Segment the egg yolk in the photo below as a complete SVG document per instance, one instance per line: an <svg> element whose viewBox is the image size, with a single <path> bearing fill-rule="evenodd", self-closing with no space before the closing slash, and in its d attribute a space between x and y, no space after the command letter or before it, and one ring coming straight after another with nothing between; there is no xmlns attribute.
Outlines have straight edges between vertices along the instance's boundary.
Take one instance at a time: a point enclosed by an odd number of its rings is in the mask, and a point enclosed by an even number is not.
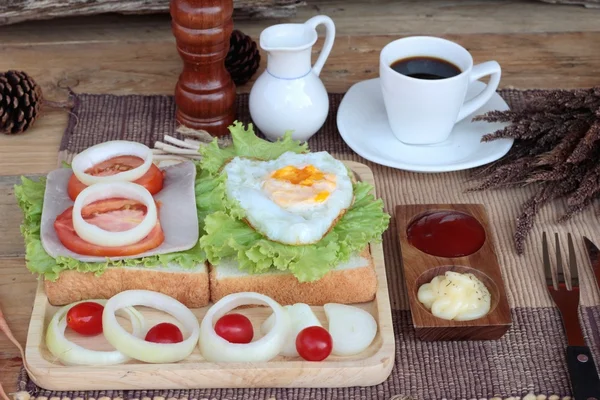
<svg viewBox="0 0 600 400"><path fill-rule="evenodd" d="M296 185L311 186L317 181L324 179L325 174L312 165L309 165L301 169L294 166L286 166L274 172L272 176L274 179L284 180Z"/></svg>
<svg viewBox="0 0 600 400"><path fill-rule="evenodd" d="M309 165L302 168L289 165L273 172L269 178L264 183L263 188L274 202L282 207L286 207L301 205L311 205L322 203L327 200L331 193L336 187L336 176L333 174L327 174L321 171L313 165Z"/></svg>

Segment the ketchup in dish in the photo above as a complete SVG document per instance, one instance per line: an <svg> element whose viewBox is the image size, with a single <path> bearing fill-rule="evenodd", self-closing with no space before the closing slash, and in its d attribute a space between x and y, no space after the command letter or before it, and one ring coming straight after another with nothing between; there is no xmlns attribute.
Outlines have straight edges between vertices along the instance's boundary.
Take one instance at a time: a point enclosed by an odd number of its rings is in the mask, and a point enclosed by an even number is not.
<svg viewBox="0 0 600 400"><path fill-rule="evenodd" d="M480 249L484 243L486 238L485 231L481 224L473 217L465 213L454 211L436 211L419 217L413 222L409 226L407 230L408 241L416 248L428 254L440 257L446 257L450 258L466 256L474 253Z"/></svg>

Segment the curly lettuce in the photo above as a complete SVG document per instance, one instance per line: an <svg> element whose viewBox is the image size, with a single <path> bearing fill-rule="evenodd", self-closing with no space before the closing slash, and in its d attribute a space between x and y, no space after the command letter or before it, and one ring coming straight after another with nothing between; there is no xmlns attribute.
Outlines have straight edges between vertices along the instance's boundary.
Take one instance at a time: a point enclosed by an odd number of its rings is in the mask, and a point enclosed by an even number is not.
<svg viewBox="0 0 600 400"><path fill-rule="evenodd" d="M201 169L207 171L211 174L217 174L226 162L235 157L243 157L261 160L272 160L277 158L286 152L303 153L308 153L309 151L307 143L302 144L298 141L292 140L291 131L286 132L282 138L274 142L270 142L257 137L254 132L252 123L246 129L241 122L236 121L229 129L232 137L233 145L223 148L219 147L215 139L209 144L200 148L199 152L203 157L200 163Z"/></svg>
<svg viewBox="0 0 600 400"><path fill-rule="evenodd" d="M382 233L387 229L390 217L383 209L383 200L374 198L371 185L361 182L353 184L354 203L330 231L318 243L307 245L288 245L270 240L244 222L244 212L235 200L228 199L225 188L226 175L220 172L225 163L235 157L246 157L264 161L275 159L286 152L305 153L309 151L307 145L293 140L288 131L281 140L270 142L256 137L251 124L246 130L241 123L237 122L230 127L233 143L230 147L220 148L215 141L200 150L203 158L199 165L202 170L199 188L210 190L203 193L203 203L198 205L201 215L205 216L202 226L203 232L200 243L210 262L217 266L222 259L233 258L238 261L238 268L252 274L259 273L274 269L291 272L300 282L308 282L318 280L340 263L348 260L352 254L363 249L368 243L380 241Z"/></svg>
<svg viewBox="0 0 600 400"><path fill-rule="evenodd" d="M47 254L42 245L40 236L41 220L44 196L46 185L46 178L41 178L37 181L22 177L20 185L15 185L14 191L19 206L23 213L23 222L21 226L21 233L24 238L26 266L32 272L44 276L45 279L53 281L57 279L60 273L67 270L73 270L81 272L92 272L100 275L109 267L145 267L152 268L165 266L171 262L182 267L191 269L206 261L206 256L199 243L192 248L184 251L133 259L113 261L109 260L99 263L83 262L70 257L60 257L54 258ZM196 184L198 185L200 180L197 175ZM198 211L200 217L204 220L204 216Z"/></svg>

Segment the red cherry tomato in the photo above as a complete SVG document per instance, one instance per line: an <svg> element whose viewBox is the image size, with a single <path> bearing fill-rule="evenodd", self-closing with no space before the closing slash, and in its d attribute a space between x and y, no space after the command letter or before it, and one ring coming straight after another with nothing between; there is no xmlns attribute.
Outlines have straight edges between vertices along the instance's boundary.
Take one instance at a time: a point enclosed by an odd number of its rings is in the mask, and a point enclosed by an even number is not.
<svg viewBox="0 0 600 400"><path fill-rule="evenodd" d="M178 343L183 341L183 336L181 330L175 325L171 323L159 323L149 330L145 338L146 341L157 343Z"/></svg>
<svg viewBox="0 0 600 400"><path fill-rule="evenodd" d="M241 314L234 313L225 315L219 319L215 325L215 332L224 339L232 343L237 343L244 344L249 343L252 341L254 333L252 325L249 319Z"/></svg>
<svg viewBox="0 0 600 400"><path fill-rule="evenodd" d="M79 334L89 336L97 335L102 333L102 315L104 308L102 305L94 302L84 302L76 305L69 310L66 317L67 326Z"/></svg>
<svg viewBox="0 0 600 400"><path fill-rule="evenodd" d="M304 329L299 333L296 339L296 349L301 357L308 361L322 361L330 355L332 350L332 339L328 331L319 326L312 326Z"/></svg>

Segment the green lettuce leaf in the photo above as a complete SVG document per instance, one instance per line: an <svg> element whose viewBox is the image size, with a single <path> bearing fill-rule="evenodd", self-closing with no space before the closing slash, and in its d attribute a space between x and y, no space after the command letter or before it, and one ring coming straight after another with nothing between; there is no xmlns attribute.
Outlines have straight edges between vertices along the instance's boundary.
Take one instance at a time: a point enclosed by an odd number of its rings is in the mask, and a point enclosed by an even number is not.
<svg viewBox="0 0 600 400"><path fill-rule="evenodd" d="M272 269L287 270L294 274L299 281L304 282L318 280L340 263L348 260L353 253L360 251L371 242L379 241L389 222L390 216L383 211L383 202L372 195L372 188L369 184L360 182L353 185L355 199L353 204L330 232L315 244L295 246L272 241L249 226L243 219L245 214L237 202L227 198L225 186L227 175L220 173L222 166L235 156L248 157L261 160L275 159L287 151L302 153L308 152L307 146L291 139L291 134L287 133L279 142L269 142L258 138L254 133L251 124L246 130L241 123L236 123L230 129L233 141L233 146L220 149L215 141L200 151L204 157L200 165L203 173L200 186L211 191L203 194L202 215L205 215L200 243L211 263L217 265L222 259L233 258L238 261L238 268L251 274L263 272Z"/></svg>
<svg viewBox="0 0 600 400"><path fill-rule="evenodd" d="M294 274L299 281L304 282L318 280L340 263L348 260L353 253L360 251L369 243L380 241L382 232L388 227L389 215L383 212L383 203L381 199L375 200L369 184L359 182L354 185L355 202L330 232L317 243L309 245L293 246L272 241L266 238L243 221L223 211L214 212L205 218L205 233L200 240L201 246L206 252L208 260L216 266L223 259L234 257L239 263L238 268L252 274L266 271L272 268L280 270L288 270Z"/></svg>
<svg viewBox="0 0 600 400"><path fill-rule="evenodd" d="M49 280L56 280L61 272L67 270L75 270L81 272L93 272L99 275L109 267L145 267L152 268L165 266L170 263L174 263L183 268L193 268L197 265L206 261L206 256L199 243L192 248L184 251L141 258L97 263L82 262L70 257L59 257L55 259L48 255L41 244L40 233L42 209L46 184L46 179L42 178L37 181L22 177L20 185L15 185L14 189L18 204L23 213L23 222L21 226L21 232L25 242L26 266L31 272L42 275ZM198 175L195 182L198 186L200 179ZM201 210L198 210L199 218L201 217Z"/></svg>
<svg viewBox="0 0 600 400"><path fill-rule="evenodd" d="M344 260L355 252L360 251L370 242L380 242L382 233L388 228L390 216L382 211L384 206L382 199L376 199L371 192L373 189L371 185L364 182L358 182L353 185L355 199L353 204L346 213L335 226L332 231L337 234L340 246L340 250L344 255Z"/></svg>
<svg viewBox="0 0 600 400"><path fill-rule="evenodd" d="M219 148L216 140L205 146L201 147L199 152L204 157L200 162L200 167L212 174L218 173L224 164L229 160L237 156L257 159L262 160L269 160L276 159L285 152L304 153L308 153L308 146L306 143L302 144L298 141L292 140L292 131L287 131L282 138L275 142L271 142L258 138L254 133L252 123L246 129L241 122L236 121L229 129L234 145L223 148Z"/></svg>
<svg viewBox="0 0 600 400"><path fill-rule="evenodd" d="M237 201L226 196L226 176L222 174L218 175L212 175L205 170L200 172L200 178L196 186L196 196L200 227L200 232L203 232L205 218L210 214L217 210L227 210L229 214L237 218L241 219L245 217L245 213Z"/></svg>

